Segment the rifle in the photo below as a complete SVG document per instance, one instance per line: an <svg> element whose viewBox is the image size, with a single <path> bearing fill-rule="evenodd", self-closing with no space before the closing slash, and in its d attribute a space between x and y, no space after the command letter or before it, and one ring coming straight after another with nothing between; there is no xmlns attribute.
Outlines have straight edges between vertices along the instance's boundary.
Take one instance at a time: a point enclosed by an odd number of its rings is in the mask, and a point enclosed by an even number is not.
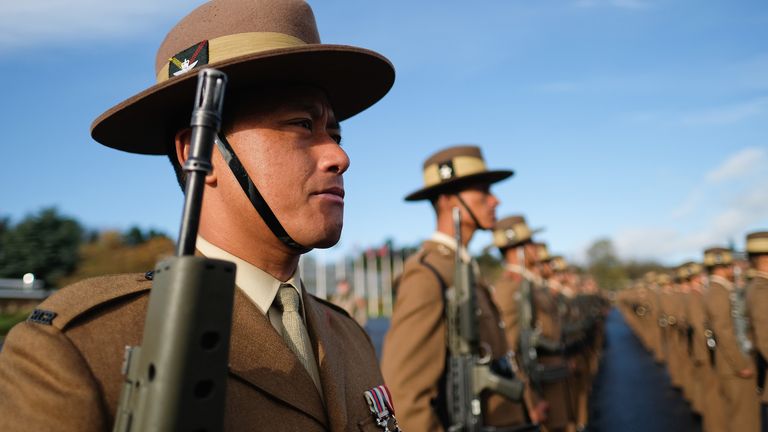
<svg viewBox="0 0 768 432"><path fill-rule="evenodd" d="M482 353L478 330L476 296L473 273L469 262L465 262L461 257L460 248L462 247L460 210L454 207L453 212L456 246L456 258L454 284L446 293L447 336L448 352L446 393L447 397L449 424L447 430L451 432L476 432L499 429L483 427L482 419L481 393L486 390L498 393L514 401L521 401L524 389L524 383L512 377L505 377L495 373L491 360L492 352Z"/></svg>
<svg viewBox="0 0 768 432"><path fill-rule="evenodd" d="M555 341L540 337L541 330L536 327L536 311L533 301L533 288L528 278L522 274L520 310L520 336L519 340L522 359L522 368L535 388L541 393L543 383L561 381L569 376L569 369L564 365L545 366L539 363L538 359L539 353L559 355L563 353L563 346L561 341ZM518 254L519 262L524 263L524 251L518 247Z"/></svg>
<svg viewBox="0 0 768 432"><path fill-rule="evenodd" d="M191 122L191 137L190 156L182 167L187 174L184 206L176 256L159 262L152 276L153 284L150 296L141 347L126 347L123 371L125 378L113 428L113 432L146 431L214 431L223 429L224 407L236 265L230 262L194 256L205 178L212 168L210 161L215 137L220 127L223 101L227 79L225 73L212 69L203 69L199 74Z"/></svg>

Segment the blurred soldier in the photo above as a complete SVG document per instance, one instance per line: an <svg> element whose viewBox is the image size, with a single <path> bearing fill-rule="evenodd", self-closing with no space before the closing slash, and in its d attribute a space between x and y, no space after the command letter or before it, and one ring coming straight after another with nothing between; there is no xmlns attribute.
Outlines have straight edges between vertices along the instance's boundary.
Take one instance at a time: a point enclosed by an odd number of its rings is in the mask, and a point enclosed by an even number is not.
<svg viewBox="0 0 768 432"><path fill-rule="evenodd" d="M367 321L367 314L365 300L362 298L357 296L350 288L349 280L341 279L336 284L336 290L329 300L334 304L342 308L362 326L364 327Z"/></svg>
<svg viewBox="0 0 768 432"><path fill-rule="evenodd" d="M644 282L649 294L651 308L650 309L650 318L648 321L648 334L656 363L665 363L664 352L663 333L666 326L666 317L661 309L661 305L660 300L661 296L659 286L657 283L658 275L654 272L649 272L644 275Z"/></svg>
<svg viewBox="0 0 768 432"><path fill-rule="evenodd" d="M537 265L543 283L534 291L534 299L536 314L536 327L539 331L537 350L538 362L544 366L551 369L570 368L565 356L563 340L563 317L565 313L565 306L563 296L556 281L551 280L554 274L548 249L546 243L536 243L537 251ZM572 404L571 391L566 374L558 379L549 380L541 384L542 393L544 398L549 404L549 412L545 425L548 431L570 431L575 430L575 411Z"/></svg>
<svg viewBox="0 0 768 432"><path fill-rule="evenodd" d="M750 353L744 352L743 341L738 340L734 322L734 299L736 294L734 284L733 255L730 249L716 247L705 250L704 263L709 275L709 285L705 298L707 316L717 344L715 355L715 369L719 378L722 401L727 418L727 430L731 432L759 432L759 403L755 390L755 368Z"/></svg>
<svg viewBox="0 0 768 432"><path fill-rule="evenodd" d="M702 424L704 432L713 432L726 430L725 418L719 390L720 383L712 363L713 353L707 343L710 330L708 323L704 301L704 268L699 263L690 262L678 267L677 275L689 285L688 309L689 313L688 320L690 327L689 335L687 341L691 366L690 379L692 383L693 398L692 405L702 414Z"/></svg>
<svg viewBox="0 0 768 432"><path fill-rule="evenodd" d="M750 270L749 275L751 279L747 289L747 297L748 315L752 325L753 337L757 367L757 372L756 376L758 389L762 397L762 431L768 430L768 394L766 376L766 369L768 369L768 231L750 233L746 238L746 250L750 264Z"/></svg>
<svg viewBox="0 0 768 432"><path fill-rule="evenodd" d="M660 308L662 315L661 328L662 326L662 344L666 366L670 376L673 387L679 390L682 386L680 367L680 359L677 352L677 342L678 312L677 303L673 289L671 275L664 273L657 275L657 282L659 289Z"/></svg>
<svg viewBox="0 0 768 432"><path fill-rule="evenodd" d="M107 146L134 153L168 155L181 185L186 181L181 167L190 155L189 121L195 93L196 68L212 66L228 74L225 119L212 159L214 170L206 177L197 250L207 257L232 261L237 265L224 430L315 431L348 431L378 427L366 394L384 389L375 351L363 329L342 310L307 293L297 273L300 255L310 249L332 247L340 237L343 219L343 175L351 162L340 146L340 122L362 111L384 96L394 81L394 69L381 55L356 47L321 44L311 8L301 0L215 0L199 6L172 29L158 51L155 74L159 83L106 112L94 122L91 133L94 139ZM111 431L124 378L120 371L125 345L140 345L152 277L151 273L97 277L60 290L9 334L0 357L0 430ZM137 203L142 212L152 212L151 196L146 203Z"/></svg>
<svg viewBox="0 0 768 432"><path fill-rule="evenodd" d="M568 264L562 256L552 256L550 260L553 274L549 281L560 294L563 310L563 340L565 353L571 372L568 381L570 392L572 408L577 430L582 430L586 427L588 420L588 397L593 339L597 316L595 315L591 296L580 292L580 288L569 276Z"/></svg>
<svg viewBox="0 0 768 432"><path fill-rule="evenodd" d="M448 421L446 399L446 330L444 297L447 289L453 285L456 252L465 261L471 260L466 248L475 231L492 228L496 220L495 209L499 202L489 189L492 184L512 176L512 171L504 170L491 171L487 169L479 148L474 146L458 146L441 150L427 159L423 166L424 187L406 197L406 201L429 200L435 212L436 220L436 231L417 253L408 258L396 289L397 294L390 329L383 342L382 371L396 401L398 419L404 431L443 431ZM492 300L488 287L480 283L476 286L480 340L488 349L493 362L505 362L508 349L500 314ZM517 426L527 423L525 408L496 394L484 394L481 403L485 426ZM465 244L455 245L452 210L457 207L461 210L462 230L461 237Z"/></svg>
<svg viewBox="0 0 768 432"><path fill-rule="evenodd" d="M532 288L535 284L536 278L530 270L536 263L537 250L531 237L538 231L530 229L525 220L524 216L516 215L503 218L497 222L493 231L493 243L499 250L502 256L504 268L502 275L493 287L493 297L500 310L509 349L514 351L516 363L521 371L523 360L521 356L527 354L520 351L520 335L521 331L520 312L524 301L532 311L533 305L529 291L525 297L521 291L521 285L525 279ZM546 418L547 405L540 395L535 393L529 385L529 406L534 408L531 413L532 421L543 422ZM531 326L535 323L529 322L526 326Z"/></svg>

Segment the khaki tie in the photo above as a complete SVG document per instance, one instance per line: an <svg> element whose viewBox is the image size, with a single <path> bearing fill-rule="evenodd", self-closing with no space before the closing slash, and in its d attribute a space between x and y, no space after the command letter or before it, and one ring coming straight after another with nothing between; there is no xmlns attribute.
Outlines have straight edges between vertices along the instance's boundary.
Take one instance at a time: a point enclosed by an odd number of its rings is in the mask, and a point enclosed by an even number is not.
<svg viewBox="0 0 768 432"><path fill-rule="evenodd" d="M307 330L304 324L300 310L300 304L298 292L291 284L282 284L279 289L278 294L278 302L282 307L282 322L284 329L282 336L285 342L298 358L312 379L319 391L320 385L317 367L314 363L314 358Z"/></svg>

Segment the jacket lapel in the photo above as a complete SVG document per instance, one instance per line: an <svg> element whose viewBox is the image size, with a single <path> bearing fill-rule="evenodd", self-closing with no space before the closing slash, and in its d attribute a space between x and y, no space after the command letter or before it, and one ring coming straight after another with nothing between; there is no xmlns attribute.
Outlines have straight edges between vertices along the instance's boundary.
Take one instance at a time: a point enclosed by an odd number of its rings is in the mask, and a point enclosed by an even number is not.
<svg viewBox="0 0 768 432"><path fill-rule="evenodd" d="M334 335L331 320L330 311L319 304L320 303L302 289L308 328L318 362L321 382L331 430L342 430L346 428L348 420L347 406L346 383L343 364L344 348L339 340L338 335Z"/></svg>
<svg viewBox="0 0 768 432"><path fill-rule="evenodd" d="M240 289L236 289L231 338L230 357L230 372L263 391L307 414L326 426L328 422L323 403L310 376L270 323L268 318L256 308Z"/></svg>

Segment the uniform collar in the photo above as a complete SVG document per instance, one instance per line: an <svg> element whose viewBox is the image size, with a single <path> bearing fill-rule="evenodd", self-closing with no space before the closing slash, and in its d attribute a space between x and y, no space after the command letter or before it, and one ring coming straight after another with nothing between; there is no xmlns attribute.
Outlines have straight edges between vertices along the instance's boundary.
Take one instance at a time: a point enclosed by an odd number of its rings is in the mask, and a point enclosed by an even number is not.
<svg viewBox="0 0 768 432"><path fill-rule="evenodd" d="M301 310L304 311L302 295L299 286L300 281L296 276L296 272L286 281L282 282L263 270L207 241L202 236L198 236L196 245L198 250L205 256L209 258L224 260L236 263L236 284L265 316L273 303L280 287L284 283L290 284L298 291L301 304Z"/></svg>
<svg viewBox="0 0 768 432"><path fill-rule="evenodd" d="M757 270L752 269L748 273L750 278L755 278L760 277L758 278L768 279L768 272L759 271Z"/></svg>
<svg viewBox="0 0 768 432"><path fill-rule="evenodd" d="M443 245L455 252L457 248L456 239L444 233L438 231L432 234L431 240L435 242ZM466 248L462 246L459 251L461 258L465 263L471 261L471 258Z"/></svg>
<svg viewBox="0 0 768 432"><path fill-rule="evenodd" d="M711 284L713 282L717 283L721 285L729 291L733 290L734 288L734 284L730 281L718 275L712 275L710 277L709 276Z"/></svg>
<svg viewBox="0 0 768 432"><path fill-rule="evenodd" d="M505 269L513 273L518 274L532 281L535 279L535 275L529 270L522 266L518 264L514 264L506 263L505 265Z"/></svg>

